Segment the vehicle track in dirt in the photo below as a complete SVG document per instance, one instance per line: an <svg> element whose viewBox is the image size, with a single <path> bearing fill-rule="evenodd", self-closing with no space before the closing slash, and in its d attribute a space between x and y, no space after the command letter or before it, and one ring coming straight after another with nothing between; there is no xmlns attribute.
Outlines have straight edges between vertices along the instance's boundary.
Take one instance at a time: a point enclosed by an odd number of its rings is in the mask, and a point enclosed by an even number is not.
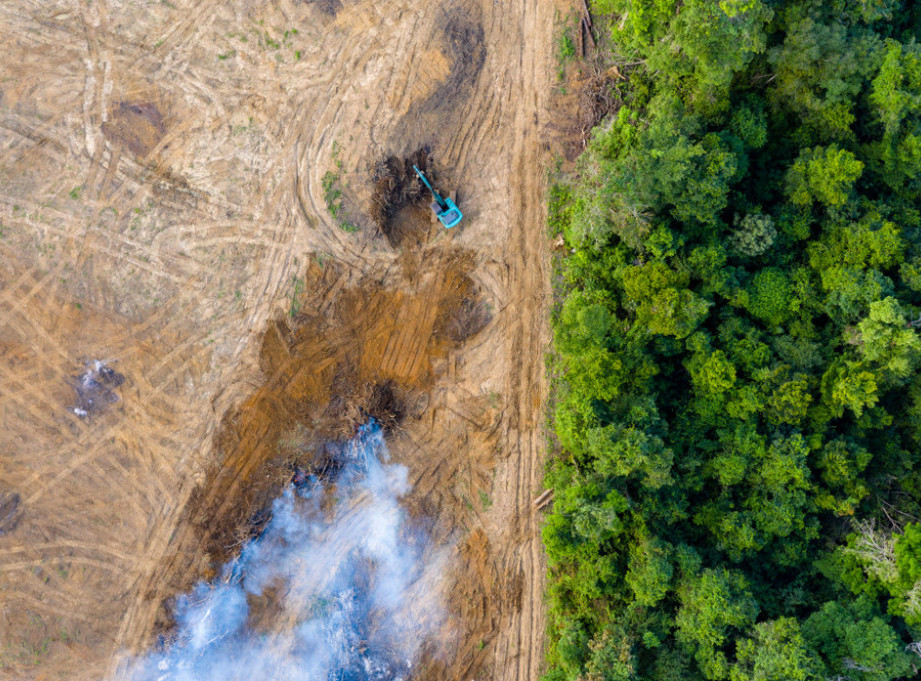
<svg viewBox="0 0 921 681"><path fill-rule="evenodd" d="M117 670L126 655L151 645L177 587L214 570L207 537L191 520L207 492L243 494L258 463L245 448L222 460L218 437L223 421L265 385L259 358L266 330L301 298L323 319L332 319L343 300L371 280L394 292L393 329L367 342L366 371L411 383L420 405L389 438L393 457L409 466L414 490L406 502L413 511L435 515L456 547L451 604L457 623L454 653L429 661L432 678L532 681L539 675L543 642L543 559L532 499L542 488L545 315L549 296L543 190L555 10L565 5L549 0L376 1L235 3L139 0L11 0L0 7L0 170L0 494L18 494L15 528L0 531L0 672L10 679L98 679ZM417 252L391 247L368 219L375 164L429 146L443 186L457 187L466 222L452 233L431 229ZM452 284L431 265L455 250L469 255L469 280L491 312L487 326L459 345L429 346L426 337L440 322L416 297ZM117 402L84 419L72 412L74 378L91 359L103 359L126 377ZM341 229L327 211L323 180L328 171L340 174L344 211L362 227L355 235ZM316 290L304 290L310 260L337 263L336 277L316 279ZM223 465L231 482L209 485Z"/></svg>

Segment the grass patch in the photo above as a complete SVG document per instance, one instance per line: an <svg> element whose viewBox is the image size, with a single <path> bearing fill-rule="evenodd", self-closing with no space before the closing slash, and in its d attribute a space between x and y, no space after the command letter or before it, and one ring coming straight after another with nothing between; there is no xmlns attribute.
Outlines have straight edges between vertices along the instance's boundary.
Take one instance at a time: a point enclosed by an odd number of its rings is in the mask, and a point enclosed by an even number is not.
<svg viewBox="0 0 921 681"><path fill-rule="evenodd" d="M300 297L305 289L305 279L295 276L292 280L293 285L288 313L290 318L293 319L300 313L301 308Z"/></svg>
<svg viewBox="0 0 921 681"><path fill-rule="evenodd" d="M335 171L331 170L326 172L322 179L324 201L330 215L339 227L350 234L358 231L358 226L351 223L345 216L342 197L342 189L343 185L342 178L342 162L339 158L339 148L338 143L334 141L333 146L332 159L335 165Z"/></svg>

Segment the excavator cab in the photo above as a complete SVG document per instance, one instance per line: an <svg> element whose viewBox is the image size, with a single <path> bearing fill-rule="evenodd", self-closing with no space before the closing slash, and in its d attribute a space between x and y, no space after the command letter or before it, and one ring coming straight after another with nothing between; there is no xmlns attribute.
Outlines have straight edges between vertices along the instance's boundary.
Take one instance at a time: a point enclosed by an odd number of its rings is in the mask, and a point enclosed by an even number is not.
<svg viewBox="0 0 921 681"><path fill-rule="evenodd" d="M462 221L463 214L452 199L448 197L442 197L433 187L417 166L413 165L414 170L422 181L430 191L435 199L430 205L438 220L442 223L445 228L453 228Z"/></svg>

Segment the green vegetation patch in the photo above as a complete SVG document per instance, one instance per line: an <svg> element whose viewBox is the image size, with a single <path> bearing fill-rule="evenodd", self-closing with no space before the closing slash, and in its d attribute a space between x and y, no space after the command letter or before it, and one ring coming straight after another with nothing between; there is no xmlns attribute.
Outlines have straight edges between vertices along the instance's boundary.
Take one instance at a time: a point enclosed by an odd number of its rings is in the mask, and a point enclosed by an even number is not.
<svg viewBox="0 0 921 681"><path fill-rule="evenodd" d="M575 172L550 190L550 227L567 241L552 318L555 338L553 424L559 446L547 473L556 496L542 532L549 560L547 681L755 681L825 679L869 681L917 677L921 664L921 228L921 5L895 0L594 0L595 26L606 31L611 64L629 76L618 111L595 129Z"/></svg>
<svg viewBox="0 0 921 681"><path fill-rule="evenodd" d="M334 141L332 156L336 171L327 171L322 178L322 185L325 204L330 215L339 227L345 231L351 233L357 232L359 228L350 222L345 213L342 197L342 162L339 156L339 148L338 143Z"/></svg>

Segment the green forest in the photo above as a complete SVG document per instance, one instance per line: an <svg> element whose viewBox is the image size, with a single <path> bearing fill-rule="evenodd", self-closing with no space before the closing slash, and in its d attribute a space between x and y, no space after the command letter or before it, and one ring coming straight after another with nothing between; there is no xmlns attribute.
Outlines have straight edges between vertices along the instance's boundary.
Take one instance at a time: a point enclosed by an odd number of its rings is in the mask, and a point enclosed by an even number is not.
<svg viewBox="0 0 921 681"><path fill-rule="evenodd" d="M549 563L547 681L847 680L880 681L921 676L921 43L921 3L905 0L594 0L590 5L608 60L626 78L615 83L619 106L595 128L573 171L552 181L549 212L551 232L565 236L565 253L556 264L552 373L554 450L547 477L556 494L542 531Z"/></svg>

